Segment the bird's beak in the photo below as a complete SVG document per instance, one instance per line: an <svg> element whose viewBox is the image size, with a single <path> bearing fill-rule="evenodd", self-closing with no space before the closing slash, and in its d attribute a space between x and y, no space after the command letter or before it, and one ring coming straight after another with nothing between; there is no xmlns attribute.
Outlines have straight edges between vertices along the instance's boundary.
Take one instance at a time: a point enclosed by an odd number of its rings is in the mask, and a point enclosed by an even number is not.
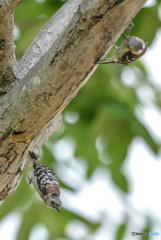
<svg viewBox="0 0 161 240"><path fill-rule="evenodd" d="M58 207L56 207L56 209L60 214L60 208Z"/></svg>
<svg viewBox="0 0 161 240"><path fill-rule="evenodd" d="M131 38L123 34L121 35L127 40L128 40L130 39Z"/></svg>

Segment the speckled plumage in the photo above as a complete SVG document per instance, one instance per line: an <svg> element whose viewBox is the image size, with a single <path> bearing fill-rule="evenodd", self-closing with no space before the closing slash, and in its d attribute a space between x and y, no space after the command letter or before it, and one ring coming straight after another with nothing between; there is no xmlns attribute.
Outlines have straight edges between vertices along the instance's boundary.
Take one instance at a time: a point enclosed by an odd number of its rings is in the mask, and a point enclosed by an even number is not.
<svg viewBox="0 0 161 240"><path fill-rule="evenodd" d="M29 151L29 154L33 162L34 171L33 172L32 177L30 180L33 184L40 196L44 201L47 206L56 210L60 212L60 208L62 204L60 198L60 188L59 183L54 172L48 167L47 166L43 166L38 160L34 153Z"/></svg>

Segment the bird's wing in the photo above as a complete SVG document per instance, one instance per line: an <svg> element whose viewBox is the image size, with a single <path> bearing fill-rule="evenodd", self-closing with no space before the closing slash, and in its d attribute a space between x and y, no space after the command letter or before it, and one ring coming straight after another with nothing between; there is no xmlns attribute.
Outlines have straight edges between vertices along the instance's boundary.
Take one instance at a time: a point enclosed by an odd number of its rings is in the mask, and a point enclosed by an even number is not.
<svg viewBox="0 0 161 240"><path fill-rule="evenodd" d="M59 189L59 183L54 172L48 167L41 165L42 166L36 165L35 164L34 169L35 169L34 174L36 174L37 178L37 183L41 192L45 195L51 193L55 192L54 191L54 189L57 193L57 186Z"/></svg>

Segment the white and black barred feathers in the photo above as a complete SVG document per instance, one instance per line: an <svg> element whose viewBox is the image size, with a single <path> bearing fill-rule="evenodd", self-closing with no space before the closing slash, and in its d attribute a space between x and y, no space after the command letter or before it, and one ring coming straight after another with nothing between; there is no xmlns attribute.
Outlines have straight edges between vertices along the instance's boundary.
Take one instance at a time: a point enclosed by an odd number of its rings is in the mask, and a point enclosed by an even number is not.
<svg viewBox="0 0 161 240"><path fill-rule="evenodd" d="M46 166L44 166L39 162L34 153L29 151L29 154L32 159L33 163L34 170L32 176L32 182L35 188L46 204L48 206L55 209L60 212L60 208L62 204L60 198L59 200L60 194L60 188L59 183L54 172L48 167Z"/></svg>

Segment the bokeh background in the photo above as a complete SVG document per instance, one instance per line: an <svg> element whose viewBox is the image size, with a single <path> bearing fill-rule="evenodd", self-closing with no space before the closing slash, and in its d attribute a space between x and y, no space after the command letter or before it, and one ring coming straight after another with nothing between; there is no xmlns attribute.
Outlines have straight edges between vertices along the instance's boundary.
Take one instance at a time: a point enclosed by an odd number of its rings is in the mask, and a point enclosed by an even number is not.
<svg viewBox="0 0 161 240"><path fill-rule="evenodd" d="M21 179L14 193L0 203L0 233L1 239L10 240L89 240L103 240L160 239L161 232L161 128L161 5L161 0L149 0L145 6L138 14L133 21L136 26L131 30L131 34L148 41L148 52L138 61L128 66L100 65L86 84L77 95L63 111L63 125L59 131L51 136L41 150L41 163L51 167L58 177L61 187L61 197L63 204L60 214L52 209L47 208L32 186L27 187L26 173L32 175L32 166L24 171ZM66 1L57 0L24 0L15 11L15 39L17 59L20 59L41 28L50 18ZM143 236L131 237L131 231L140 232L158 232L160 236L153 236L147 237ZM107 57L111 57L115 51L111 50ZM120 37L117 43L119 45L124 39Z"/></svg>

